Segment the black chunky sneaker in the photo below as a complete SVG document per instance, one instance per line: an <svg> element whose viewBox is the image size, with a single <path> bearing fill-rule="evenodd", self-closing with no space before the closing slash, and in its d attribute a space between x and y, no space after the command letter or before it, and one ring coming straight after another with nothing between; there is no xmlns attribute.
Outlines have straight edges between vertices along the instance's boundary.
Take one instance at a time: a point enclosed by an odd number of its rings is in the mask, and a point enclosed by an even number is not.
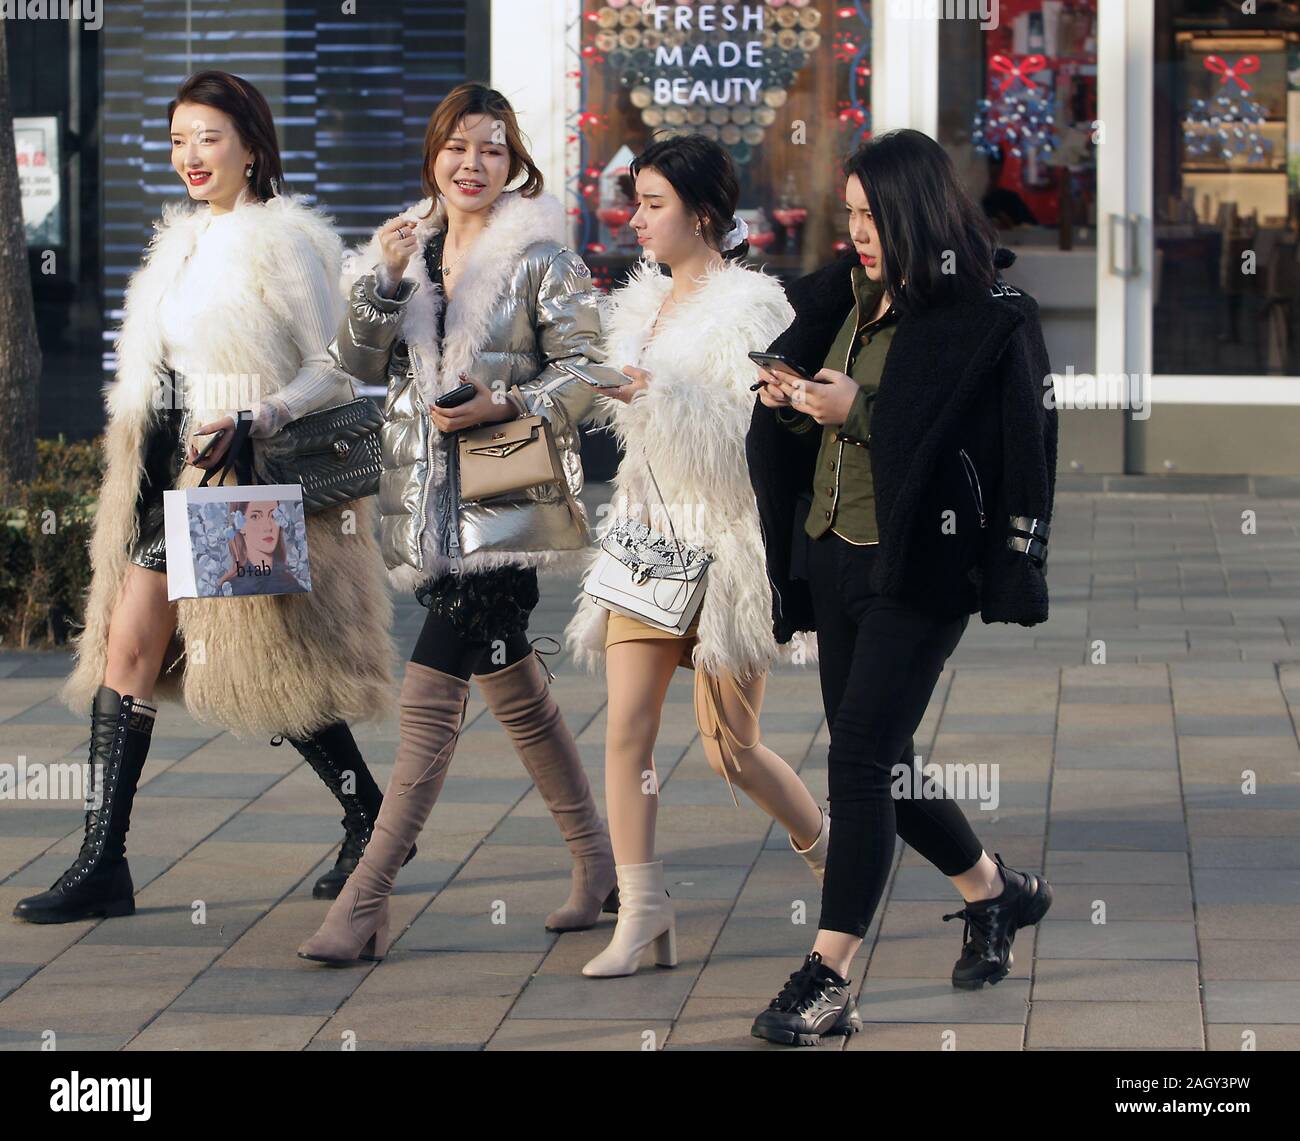
<svg viewBox="0 0 1300 1141"><path fill-rule="evenodd" d="M335 899L360 860L370 839L382 802L382 797L346 723L336 722L303 739L287 738L344 808L343 826L345 835L334 866L317 880L313 887L313 899ZM417 848L413 844L402 866L416 856ZM277 738L270 743L277 748L283 739Z"/></svg>
<svg viewBox="0 0 1300 1141"><path fill-rule="evenodd" d="M38 924L57 924L92 918L124 916L134 914L133 884L125 855L125 843L134 797L150 744L156 710L149 703L101 685L93 702L84 840L75 861L47 891L20 900L13 911L15 918Z"/></svg>
<svg viewBox="0 0 1300 1141"><path fill-rule="evenodd" d="M1052 890L1048 881L1040 875L1017 871L1006 866L1000 854L995 854L1004 885L1002 893L995 898L966 904L962 910L943 916L944 922L958 917L964 919L962 954L954 966L952 977L953 986L960 989L979 989L986 983L994 985L1008 974L1014 962L1012 946L1017 929L1036 925L1047 912L1052 902Z"/></svg>
<svg viewBox="0 0 1300 1141"><path fill-rule="evenodd" d="M792 974L780 993L756 1019L751 1030L752 1036L774 1042L793 1045L817 1045L823 1036L850 1035L861 1031L862 1023L848 982L824 964L820 953L815 951L808 955L802 967Z"/></svg>

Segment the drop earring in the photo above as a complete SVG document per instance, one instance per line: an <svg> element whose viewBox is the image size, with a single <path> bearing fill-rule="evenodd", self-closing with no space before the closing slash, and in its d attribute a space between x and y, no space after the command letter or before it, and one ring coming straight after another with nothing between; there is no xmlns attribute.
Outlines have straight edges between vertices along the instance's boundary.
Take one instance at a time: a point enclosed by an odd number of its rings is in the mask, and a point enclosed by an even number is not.
<svg viewBox="0 0 1300 1141"><path fill-rule="evenodd" d="M251 179L253 172L253 168L254 164L250 163L246 168L245 173L245 178Z"/></svg>
<svg viewBox="0 0 1300 1141"><path fill-rule="evenodd" d="M694 234L697 238L701 236L702 231L701 224L698 219L694 230Z"/></svg>

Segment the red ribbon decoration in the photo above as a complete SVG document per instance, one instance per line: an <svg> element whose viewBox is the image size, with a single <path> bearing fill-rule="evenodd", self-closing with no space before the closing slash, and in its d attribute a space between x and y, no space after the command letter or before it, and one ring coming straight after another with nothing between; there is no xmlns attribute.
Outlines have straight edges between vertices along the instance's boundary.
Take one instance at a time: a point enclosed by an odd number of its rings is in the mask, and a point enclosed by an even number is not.
<svg viewBox="0 0 1300 1141"><path fill-rule="evenodd" d="M1240 76L1260 71L1260 58L1256 55L1247 55L1240 58L1235 65L1230 66L1218 55L1209 55L1204 60L1204 68L1220 76L1221 85L1231 80L1235 81L1244 92L1250 92L1251 86Z"/></svg>
<svg viewBox="0 0 1300 1141"><path fill-rule="evenodd" d="M1038 85L1025 73L1039 71L1047 64L1047 56L1040 54L1035 54L1025 57L1018 65L1007 55L997 53L991 57L990 64L993 71L1003 73L1007 76L999 88L999 94L1003 93L1017 78L1028 87L1032 88Z"/></svg>

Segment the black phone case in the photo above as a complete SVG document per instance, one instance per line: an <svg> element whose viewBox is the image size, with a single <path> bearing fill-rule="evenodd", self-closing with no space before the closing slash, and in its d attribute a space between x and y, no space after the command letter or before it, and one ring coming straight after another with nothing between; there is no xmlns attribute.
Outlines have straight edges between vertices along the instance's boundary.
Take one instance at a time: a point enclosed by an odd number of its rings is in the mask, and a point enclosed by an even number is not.
<svg viewBox="0 0 1300 1141"><path fill-rule="evenodd" d="M435 407L444 410L455 408L467 402L473 398L476 390L473 385L467 383L434 400Z"/></svg>

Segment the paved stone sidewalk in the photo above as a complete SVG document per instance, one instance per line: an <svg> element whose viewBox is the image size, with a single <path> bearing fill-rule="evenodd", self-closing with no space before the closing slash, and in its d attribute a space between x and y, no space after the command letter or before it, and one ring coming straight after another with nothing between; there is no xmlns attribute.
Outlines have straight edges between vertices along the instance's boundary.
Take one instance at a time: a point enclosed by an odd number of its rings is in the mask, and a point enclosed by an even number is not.
<svg viewBox="0 0 1300 1141"><path fill-rule="evenodd" d="M955 993L947 979L962 933L940 917L960 905L945 879L905 849L855 972L866 1033L822 1050L1139 1048L1300 1049L1300 752L1295 731L1300 685L1300 501L1237 495L1128 495L1059 493L1051 563L1052 621L1036 628L972 625L941 679L916 741L925 762L998 765L998 807L967 806L982 841L1013 865L1047 871L1057 903L1041 930L1020 935L1012 975L980 993ZM81 812L77 802L0 801L0 1047L32 1050L53 1032L60 1048L417 1049L775 1048L748 1037L749 1023L805 953L817 924L818 892L782 834L748 801L738 812L704 760L693 722L689 674L678 671L655 758L663 784L659 839L679 917L679 968L618 980L584 980L579 967L609 939L612 916L588 933L548 935L541 917L566 894L568 857L543 805L476 692L453 771L393 901L402 936L383 965L329 970L294 957L328 905L310 899L310 884L330 863L340 836L337 807L294 751L233 739L164 706L128 841L139 912L129 918L38 928L8 918L16 899L49 885L79 847ZM0 654L0 763L85 759L87 724L54 701L64 656ZM770 680L763 719L767 743L796 764L819 798L826 794L826 733L815 672L786 669ZM599 796L603 796L604 685L557 658L555 689ZM550 581L532 634L560 634L578 584ZM358 733L383 785L395 748L395 723ZM398 609L398 650L409 651L423 611L404 601ZM1243 511L1256 512L1254 534L1243 534Z"/></svg>

